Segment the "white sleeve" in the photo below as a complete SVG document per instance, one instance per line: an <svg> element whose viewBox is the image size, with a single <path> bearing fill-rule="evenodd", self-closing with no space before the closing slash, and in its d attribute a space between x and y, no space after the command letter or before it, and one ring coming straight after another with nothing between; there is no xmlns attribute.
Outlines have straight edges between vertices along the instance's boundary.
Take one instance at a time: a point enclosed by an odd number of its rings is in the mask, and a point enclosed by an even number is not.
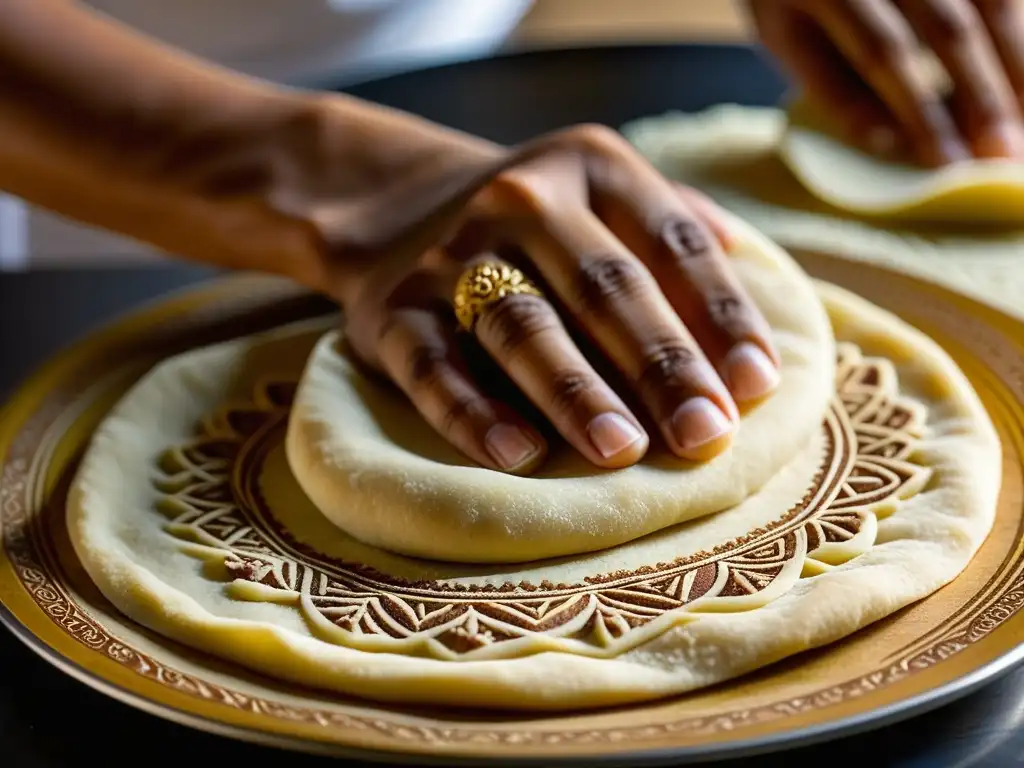
<svg viewBox="0 0 1024 768"><path fill-rule="evenodd" d="M486 54L500 47L532 5L531 0L216 0L88 0L92 6L136 28L186 50L258 76L284 81L357 72L372 75Z"/></svg>

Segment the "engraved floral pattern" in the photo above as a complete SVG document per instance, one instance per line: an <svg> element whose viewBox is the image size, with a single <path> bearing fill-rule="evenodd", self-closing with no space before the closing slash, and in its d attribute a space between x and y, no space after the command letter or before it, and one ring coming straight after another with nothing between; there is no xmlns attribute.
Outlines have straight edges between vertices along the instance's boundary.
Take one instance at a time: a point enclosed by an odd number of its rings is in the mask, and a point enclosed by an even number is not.
<svg viewBox="0 0 1024 768"><path fill-rule="evenodd" d="M698 613L728 602L730 611L756 608L788 590L801 576L810 577L859 555L874 543L874 517L890 512L897 501L919 491L930 472L908 458L926 425L922 407L899 395L895 371L887 361L863 357L856 347L842 344L838 355L836 396L823 426L826 448L819 470L801 502L768 527L699 554L630 571L596 574L574 584L520 582L494 586L402 581L357 563L330 560L295 539L279 525L258 491L262 457L280 440L295 388L294 382L268 382L258 387L250 403L230 406L208 419L193 442L169 450L161 460L162 477L157 480L173 518L167 529L174 535L225 551L224 564L235 579L296 596L295 604L313 624L347 633L347 644L370 640L377 649L401 650L415 643L441 659L475 655L491 659L511 655L523 641L538 633L568 641L562 649L585 653L620 652L647 635L633 632L659 619L664 626L681 612Z"/></svg>

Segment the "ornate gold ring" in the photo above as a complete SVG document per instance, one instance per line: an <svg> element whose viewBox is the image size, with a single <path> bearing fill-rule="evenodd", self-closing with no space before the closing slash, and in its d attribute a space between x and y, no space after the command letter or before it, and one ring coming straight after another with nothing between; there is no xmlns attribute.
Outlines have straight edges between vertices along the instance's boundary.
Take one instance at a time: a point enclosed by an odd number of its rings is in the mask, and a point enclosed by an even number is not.
<svg viewBox="0 0 1024 768"><path fill-rule="evenodd" d="M461 326L468 331L472 331L476 323L488 307L499 302L507 297L515 295L530 295L542 297L542 293L526 277L520 270L501 261L489 261L479 263L467 269L460 277L456 285L453 302L456 316Z"/></svg>

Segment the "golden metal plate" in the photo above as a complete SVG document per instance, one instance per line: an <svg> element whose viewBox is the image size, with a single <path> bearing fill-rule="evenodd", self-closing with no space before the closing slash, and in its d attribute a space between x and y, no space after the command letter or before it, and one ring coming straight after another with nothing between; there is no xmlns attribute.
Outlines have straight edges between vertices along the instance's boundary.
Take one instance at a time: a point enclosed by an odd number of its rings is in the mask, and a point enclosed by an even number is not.
<svg viewBox="0 0 1024 768"><path fill-rule="evenodd" d="M906 318L941 343L967 373L992 415L1004 443L1004 481L995 527L973 562L957 580L935 594L829 648L803 654L726 685L652 704L589 713L536 716L387 706L281 685L169 642L121 617L87 579L69 544L64 525L64 498L77 461L92 431L125 390L156 361L185 350L324 313L323 303L272 279L235 277L172 297L125 318L57 356L24 385L0 415L0 617L27 644L47 660L91 686L146 711L199 728L258 742L311 751L446 763L527 760L603 762L704 759L787 747L885 723L930 708L970 691L1024 659L1024 517L1022 511L1024 424L1024 323L947 290L883 269L807 254L801 259L813 274L845 286Z"/></svg>

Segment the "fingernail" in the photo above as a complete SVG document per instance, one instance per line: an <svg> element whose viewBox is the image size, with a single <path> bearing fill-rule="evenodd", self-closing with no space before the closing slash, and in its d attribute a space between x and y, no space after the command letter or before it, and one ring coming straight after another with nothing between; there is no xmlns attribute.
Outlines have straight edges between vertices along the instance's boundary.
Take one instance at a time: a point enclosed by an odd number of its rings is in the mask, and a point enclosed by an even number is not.
<svg viewBox="0 0 1024 768"><path fill-rule="evenodd" d="M723 367L723 379L730 392L737 401L749 401L759 399L775 389L778 385L781 377L775 365L759 346L751 342L742 342L733 348L726 357Z"/></svg>
<svg viewBox="0 0 1024 768"><path fill-rule="evenodd" d="M734 425L717 406L705 397L695 397L680 405L671 419L672 430L681 449L690 450L704 445L731 432Z"/></svg>
<svg viewBox="0 0 1024 768"><path fill-rule="evenodd" d="M500 423L491 427L488 431L485 438L485 444L489 453L496 463L504 469L516 469L536 457L540 450L540 446L529 436L516 426L508 424Z"/></svg>
<svg viewBox="0 0 1024 768"><path fill-rule="evenodd" d="M978 154L984 157L995 157L1016 158L1024 156L1024 129L1014 123L1001 123L986 132L977 143Z"/></svg>
<svg viewBox="0 0 1024 768"><path fill-rule="evenodd" d="M588 425L587 430L590 440L601 455L607 459L619 454L642 439L643 435L640 430L621 415L613 412L607 412L594 417Z"/></svg>

